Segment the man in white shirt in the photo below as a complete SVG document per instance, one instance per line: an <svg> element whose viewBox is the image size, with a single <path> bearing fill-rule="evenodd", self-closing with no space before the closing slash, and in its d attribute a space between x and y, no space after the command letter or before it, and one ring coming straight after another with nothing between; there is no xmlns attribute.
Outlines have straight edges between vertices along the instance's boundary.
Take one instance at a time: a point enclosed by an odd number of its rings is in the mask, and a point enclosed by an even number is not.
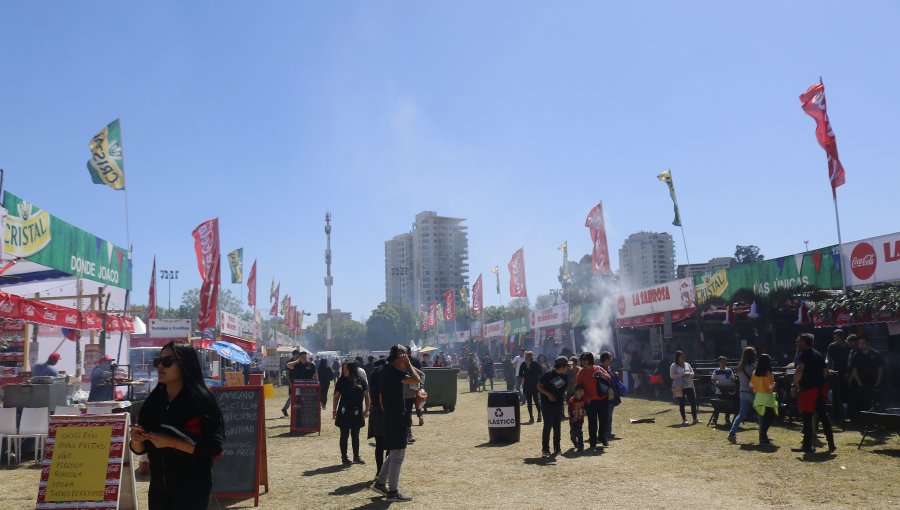
<svg viewBox="0 0 900 510"><path fill-rule="evenodd" d="M525 349L520 347L518 356L513 358L512 362L515 369L514 373L518 375L520 372L520 367L525 361ZM516 390L519 394L519 405L522 405L524 402L524 397L521 391L521 378L516 376Z"/></svg>

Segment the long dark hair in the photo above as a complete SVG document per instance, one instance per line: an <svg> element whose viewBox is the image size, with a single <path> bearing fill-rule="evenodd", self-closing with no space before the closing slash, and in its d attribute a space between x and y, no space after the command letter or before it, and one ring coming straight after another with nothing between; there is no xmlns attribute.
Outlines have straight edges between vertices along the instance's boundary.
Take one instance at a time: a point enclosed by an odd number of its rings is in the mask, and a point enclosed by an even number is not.
<svg viewBox="0 0 900 510"><path fill-rule="evenodd" d="M344 377L343 370L343 366L346 366L348 371L348 379L355 382L358 377L358 369L357 371L358 366L355 361L345 361L341 369L340 377Z"/></svg>
<svg viewBox="0 0 900 510"><path fill-rule="evenodd" d="M185 342L170 341L161 349L160 353L168 348L173 352L181 372L183 384L183 391L187 391L193 404L204 414L215 419L220 423L224 423L220 408L204 380L198 353L191 345ZM148 398L160 398L167 399L165 384L158 383Z"/></svg>
<svg viewBox="0 0 900 510"><path fill-rule="evenodd" d="M754 347L748 346L743 350L742 354L741 359L737 367L740 372L744 372L744 370L747 366L752 364L756 362L756 351Z"/></svg>
<svg viewBox="0 0 900 510"><path fill-rule="evenodd" d="M679 358L683 358L684 356L684 352L680 350L676 350L674 354L674 363L679 365L683 367L686 360L682 360L680 364L679 362Z"/></svg>
<svg viewBox="0 0 900 510"><path fill-rule="evenodd" d="M758 358L757 362L757 366L754 374L759 377L762 377L768 374L771 370L771 357L767 354L761 354Z"/></svg>

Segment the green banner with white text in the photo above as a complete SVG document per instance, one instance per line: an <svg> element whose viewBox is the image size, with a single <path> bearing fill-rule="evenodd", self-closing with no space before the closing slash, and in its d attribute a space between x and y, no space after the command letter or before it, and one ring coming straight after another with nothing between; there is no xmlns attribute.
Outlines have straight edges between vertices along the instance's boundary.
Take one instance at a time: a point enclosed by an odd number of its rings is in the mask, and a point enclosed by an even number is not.
<svg viewBox="0 0 900 510"><path fill-rule="evenodd" d="M763 296L767 295L775 290L797 288L804 286L829 290L841 289L842 285L839 254L836 245L803 253L758 262L739 265L717 271L711 274L694 275L694 284L697 304L703 304L711 297L719 297L728 303L738 290L748 290Z"/></svg>
<svg viewBox="0 0 900 510"><path fill-rule="evenodd" d="M104 284L130 290L132 286L132 263L126 250L76 227L56 217L7 191L3 196L3 206L8 210L8 218L4 240L4 252L13 256L22 258L47 267Z"/></svg>

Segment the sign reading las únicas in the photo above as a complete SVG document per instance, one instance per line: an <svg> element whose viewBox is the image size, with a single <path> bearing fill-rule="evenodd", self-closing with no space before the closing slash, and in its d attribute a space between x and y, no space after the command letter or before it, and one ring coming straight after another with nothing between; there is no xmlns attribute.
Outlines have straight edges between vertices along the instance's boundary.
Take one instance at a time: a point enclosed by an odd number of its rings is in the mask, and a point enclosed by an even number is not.
<svg viewBox="0 0 900 510"><path fill-rule="evenodd" d="M130 290L132 285L132 262L127 251L59 219L45 211L6 191L3 196L3 206L8 211L3 248L4 252L50 268L112 286Z"/></svg>

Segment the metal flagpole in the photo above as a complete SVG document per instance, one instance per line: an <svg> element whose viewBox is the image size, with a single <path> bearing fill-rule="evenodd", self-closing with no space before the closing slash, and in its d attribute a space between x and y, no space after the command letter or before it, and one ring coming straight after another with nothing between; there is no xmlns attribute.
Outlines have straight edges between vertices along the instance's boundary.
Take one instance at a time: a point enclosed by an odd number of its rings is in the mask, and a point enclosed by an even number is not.
<svg viewBox="0 0 900 510"><path fill-rule="evenodd" d="M690 266L690 261L688 251L684 229L683 224L680 226L683 239L683 241L687 262L688 266ZM688 270L688 273L690 273L690 270Z"/></svg>
<svg viewBox="0 0 900 510"><path fill-rule="evenodd" d="M847 290L847 282L845 276L845 263L839 216L838 203L836 195L836 191L833 187L833 197L835 212L838 238L839 254L841 262L840 263L840 267L842 282L842 289L845 294Z"/></svg>

